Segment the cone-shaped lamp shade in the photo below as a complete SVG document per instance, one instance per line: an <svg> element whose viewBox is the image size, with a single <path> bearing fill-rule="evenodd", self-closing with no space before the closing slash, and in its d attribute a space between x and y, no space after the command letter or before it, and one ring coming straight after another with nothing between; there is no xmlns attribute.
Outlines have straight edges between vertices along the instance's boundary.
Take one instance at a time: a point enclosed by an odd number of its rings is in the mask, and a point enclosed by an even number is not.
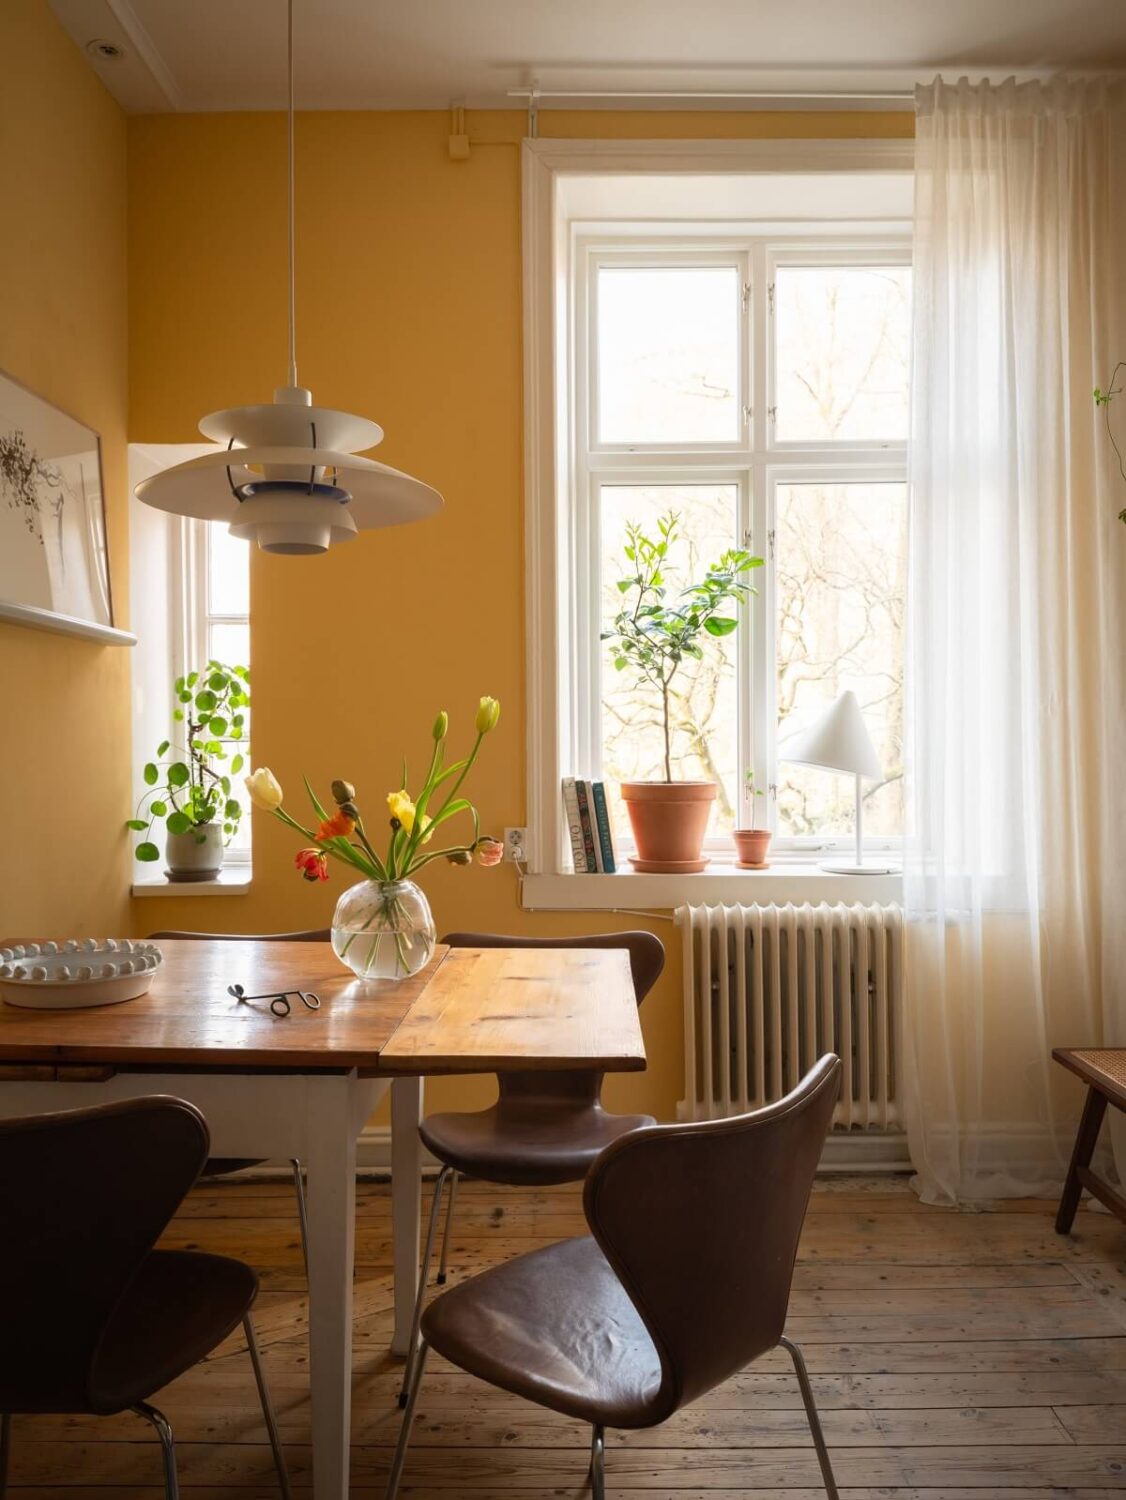
<svg viewBox="0 0 1126 1500"><path fill-rule="evenodd" d="M885 773L866 727L857 699L852 691L845 690L819 720L810 727L784 742L779 749L780 757L787 761L840 771L876 780L882 779Z"/></svg>

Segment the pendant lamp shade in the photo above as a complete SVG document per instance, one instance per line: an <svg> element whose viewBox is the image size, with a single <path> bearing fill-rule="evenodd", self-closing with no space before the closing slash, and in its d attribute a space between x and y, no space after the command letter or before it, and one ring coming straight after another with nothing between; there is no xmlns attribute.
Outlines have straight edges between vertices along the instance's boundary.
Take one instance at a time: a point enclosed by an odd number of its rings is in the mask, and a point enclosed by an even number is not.
<svg viewBox="0 0 1126 1500"><path fill-rule="evenodd" d="M847 689L813 725L784 742L779 749L779 756L787 761L849 773L876 780L883 779L884 773L877 753L867 729L855 694Z"/></svg>
<svg viewBox="0 0 1126 1500"><path fill-rule="evenodd" d="M211 414L198 425L206 437L225 436L230 444L160 472L137 485L137 498L154 508L207 521L227 521L233 536L256 541L264 550L286 554L320 553L335 543L351 539L360 530L401 524L429 517L441 508L442 498L433 488L398 470L354 453L353 447L376 445L383 436L378 424L350 414L312 407L309 392L283 387L272 406L252 406Z"/></svg>
<svg viewBox="0 0 1126 1500"><path fill-rule="evenodd" d="M136 487L137 498L155 509L207 521L226 521L233 536L257 543L265 551L291 555L323 553L332 545L352 539L358 530L403 524L433 515L444 503L436 490L404 473L358 454L383 440L383 428L366 418L313 405L311 392L297 383L295 316L295 226L293 47L293 0L288 0L288 66L289 270L288 285L289 383L275 391L273 403L228 409L203 417L199 430L218 445L215 450L151 476Z"/></svg>

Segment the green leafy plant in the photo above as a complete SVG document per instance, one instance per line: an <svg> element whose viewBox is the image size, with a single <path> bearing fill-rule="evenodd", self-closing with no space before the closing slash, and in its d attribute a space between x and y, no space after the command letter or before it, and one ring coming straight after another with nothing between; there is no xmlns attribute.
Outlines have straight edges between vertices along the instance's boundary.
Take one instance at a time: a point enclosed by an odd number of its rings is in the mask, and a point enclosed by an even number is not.
<svg viewBox="0 0 1126 1500"><path fill-rule="evenodd" d="M1122 479L1126 483L1126 467L1121 451L1113 433L1110 417L1110 407L1113 399L1122 393L1122 388L1114 384L1120 373L1126 366L1126 361L1119 361L1114 368L1106 391L1097 386L1093 389L1093 395L1096 406L1102 409L1108 438L1115 455ZM1126 507L1117 515L1120 522L1126 523Z"/></svg>
<svg viewBox="0 0 1126 1500"><path fill-rule="evenodd" d="M195 830L197 843L204 843L203 827L221 822L227 843L237 831L243 809L231 794L232 778L244 768L244 756L238 748L229 750L227 742L244 740L250 699L250 669L209 660L202 672L194 671L175 680L173 718L183 742L163 741L142 772L146 788L127 827L146 836L135 849L136 858L144 863L159 860L160 851L150 837L154 821L164 820L168 833L181 834Z"/></svg>
<svg viewBox="0 0 1126 1500"><path fill-rule="evenodd" d="M765 792L755 787L754 782L754 773L751 769L745 773L745 784L750 812L750 824L752 832L756 827L756 814L757 800L765 797Z"/></svg>
<svg viewBox="0 0 1126 1500"><path fill-rule="evenodd" d="M686 658L701 659L707 638L724 638L738 629L740 608L755 591L742 576L762 564L762 559L741 548L726 549L698 583L690 584L669 600L664 576L670 551L679 540L680 515L672 510L658 519L656 536L648 536L638 523L627 523L624 556L630 568L616 585L625 602L608 629L602 632L602 639L608 642L615 670L630 670L657 689L661 699L665 780L672 782L670 702L670 686Z"/></svg>

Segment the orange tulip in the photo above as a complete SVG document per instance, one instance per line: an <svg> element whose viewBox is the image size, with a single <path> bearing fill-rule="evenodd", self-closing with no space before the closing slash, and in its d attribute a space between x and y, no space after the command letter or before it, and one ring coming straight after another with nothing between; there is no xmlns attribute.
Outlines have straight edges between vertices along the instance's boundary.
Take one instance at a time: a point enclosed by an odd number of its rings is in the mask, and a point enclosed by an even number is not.
<svg viewBox="0 0 1126 1500"><path fill-rule="evenodd" d="M350 837L355 827L355 820L342 811L339 811L330 818L320 823L318 828L316 837L320 840L325 841L339 837Z"/></svg>

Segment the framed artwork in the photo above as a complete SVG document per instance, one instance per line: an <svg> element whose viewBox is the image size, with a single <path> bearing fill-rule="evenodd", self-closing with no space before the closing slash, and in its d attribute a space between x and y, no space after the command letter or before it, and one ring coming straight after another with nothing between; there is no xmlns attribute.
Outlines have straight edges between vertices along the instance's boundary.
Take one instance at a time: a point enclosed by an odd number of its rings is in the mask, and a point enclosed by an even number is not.
<svg viewBox="0 0 1126 1500"><path fill-rule="evenodd" d="M115 628L107 553L99 434L0 373L0 618L119 644L134 644L134 635Z"/></svg>

